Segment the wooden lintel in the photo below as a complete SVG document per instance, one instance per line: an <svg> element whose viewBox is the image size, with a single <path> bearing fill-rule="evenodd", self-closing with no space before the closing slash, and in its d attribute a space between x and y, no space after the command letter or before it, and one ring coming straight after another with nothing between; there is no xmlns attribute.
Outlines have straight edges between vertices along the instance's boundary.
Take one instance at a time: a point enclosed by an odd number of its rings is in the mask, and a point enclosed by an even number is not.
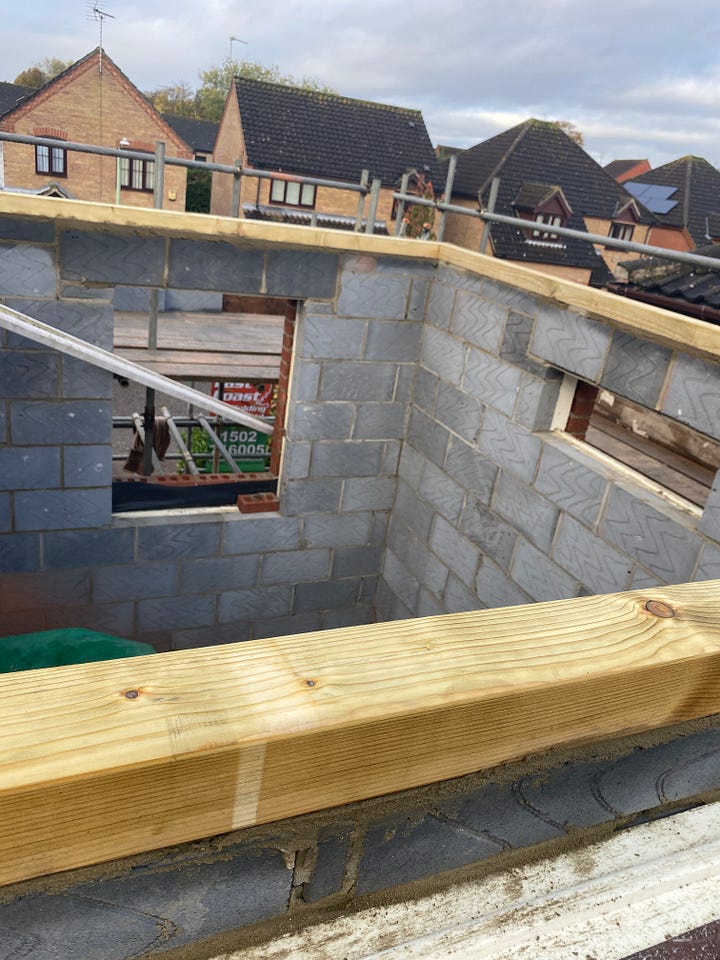
<svg viewBox="0 0 720 960"><path fill-rule="evenodd" d="M720 580L534 605L395 622L115 661L0 676L0 819L0 883L8 883L457 776L552 747L605 739L720 712Z"/></svg>

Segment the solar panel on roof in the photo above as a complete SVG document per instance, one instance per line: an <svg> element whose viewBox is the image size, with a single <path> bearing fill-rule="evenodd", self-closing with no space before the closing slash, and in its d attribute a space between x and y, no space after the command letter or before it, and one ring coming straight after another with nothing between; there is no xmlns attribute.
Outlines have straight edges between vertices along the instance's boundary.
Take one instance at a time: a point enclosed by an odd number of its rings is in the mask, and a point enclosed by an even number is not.
<svg viewBox="0 0 720 960"><path fill-rule="evenodd" d="M668 199L677 191L676 187L657 184L629 181L622 185L649 210L654 213L667 214L679 201Z"/></svg>

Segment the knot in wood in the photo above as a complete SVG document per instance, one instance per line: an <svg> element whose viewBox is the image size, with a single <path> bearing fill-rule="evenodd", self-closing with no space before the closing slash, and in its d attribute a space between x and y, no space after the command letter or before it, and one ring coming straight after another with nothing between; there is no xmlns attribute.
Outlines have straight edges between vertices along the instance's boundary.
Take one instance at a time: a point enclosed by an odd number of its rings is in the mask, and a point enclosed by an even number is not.
<svg viewBox="0 0 720 960"><path fill-rule="evenodd" d="M650 613L660 618L671 618L675 616L675 610L665 602L657 600L648 600L645 604L645 609Z"/></svg>

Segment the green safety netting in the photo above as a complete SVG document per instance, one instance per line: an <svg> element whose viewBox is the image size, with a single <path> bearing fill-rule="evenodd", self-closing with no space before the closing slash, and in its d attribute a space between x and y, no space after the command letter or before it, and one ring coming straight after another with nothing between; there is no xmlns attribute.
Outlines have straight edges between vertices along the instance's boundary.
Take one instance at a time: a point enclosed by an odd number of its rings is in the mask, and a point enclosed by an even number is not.
<svg viewBox="0 0 720 960"><path fill-rule="evenodd" d="M0 637L0 673L31 670L41 668L124 658L155 653L154 648L144 643L120 638L81 628L66 628L33 633Z"/></svg>

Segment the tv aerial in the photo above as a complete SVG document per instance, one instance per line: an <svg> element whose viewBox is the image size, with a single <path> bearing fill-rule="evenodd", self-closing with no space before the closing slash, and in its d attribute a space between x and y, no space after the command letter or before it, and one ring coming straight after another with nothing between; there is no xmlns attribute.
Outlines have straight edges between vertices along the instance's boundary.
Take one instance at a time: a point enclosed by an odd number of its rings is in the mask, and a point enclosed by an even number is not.
<svg viewBox="0 0 720 960"><path fill-rule="evenodd" d="M248 42L236 37L231 35L229 38L230 48L229 59L232 60L233 54L233 42L241 43L247 45Z"/></svg>
<svg viewBox="0 0 720 960"><path fill-rule="evenodd" d="M87 18L98 22L99 26L99 54L100 58L99 63L99 72L102 73L103 39L103 32L104 22L106 18L115 19L114 15L99 7L97 3L88 4L89 13Z"/></svg>

